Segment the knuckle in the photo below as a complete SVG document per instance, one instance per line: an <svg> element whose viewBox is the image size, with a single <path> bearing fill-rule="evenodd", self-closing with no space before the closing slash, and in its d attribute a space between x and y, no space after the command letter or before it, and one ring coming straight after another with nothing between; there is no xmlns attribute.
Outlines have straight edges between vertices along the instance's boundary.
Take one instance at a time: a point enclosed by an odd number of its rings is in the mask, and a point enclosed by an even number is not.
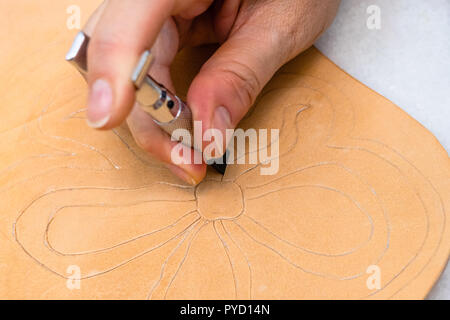
<svg viewBox="0 0 450 320"><path fill-rule="evenodd" d="M257 75L255 71L246 65L238 61L233 60L229 62L226 67L221 70L225 76L224 79L231 87L232 89L239 98L243 107L247 107L253 104L258 94L262 88L261 84Z"/></svg>
<svg viewBox="0 0 450 320"><path fill-rule="evenodd" d="M102 35L97 37L93 37L93 38L89 47L89 51L93 54L99 58L103 55L107 53L115 52L116 51L121 50L127 47L127 42L123 40L120 36L113 34L108 34L106 35Z"/></svg>

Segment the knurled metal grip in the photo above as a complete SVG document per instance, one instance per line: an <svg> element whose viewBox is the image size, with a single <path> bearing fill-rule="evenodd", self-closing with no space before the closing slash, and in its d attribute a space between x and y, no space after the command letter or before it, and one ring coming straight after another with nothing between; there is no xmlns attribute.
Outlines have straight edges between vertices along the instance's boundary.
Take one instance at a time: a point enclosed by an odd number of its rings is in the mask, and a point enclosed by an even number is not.
<svg viewBox="0 0 450 320"><path fill-rule="evenodd" d="M193 138L193 124L191 111L183 101L149 76L148 73L153 61L153 57L150 51L145 51L142 55L132 75L131 79L136 88L136 101L141 108L152 117L155 122L166 132L170 135L177 129L183 129L188 131ZM90 38L85 33L81 31L77 35L69 51L66 56L66 60L72 63L86 80L87 68L87 50ZM181 141L187 146L192 147L194 142L190 141Z"/></svg>
<svg viewBox="0 0 450 320"><path fill-rule="evenodd" d="M172 93L148 75L148 71L152 64L153 58L151 52L147 50L142 55L132 75L132 80L137 89L136 94L136 98L142 108L153 117L154 121L166 132L170 135L177 129L184 129L188 131L191 137L191 141L183 141L183 143L191 147L192 146L193 128L192 113L186 104L178 97Z"/></svg>

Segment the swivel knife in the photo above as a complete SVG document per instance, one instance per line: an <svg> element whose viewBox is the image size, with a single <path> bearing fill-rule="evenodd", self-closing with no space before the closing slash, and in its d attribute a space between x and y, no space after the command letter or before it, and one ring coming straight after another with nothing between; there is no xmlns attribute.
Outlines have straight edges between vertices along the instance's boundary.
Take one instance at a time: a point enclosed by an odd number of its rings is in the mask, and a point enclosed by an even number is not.
<svg viewBox="0 0 450 320"><path fill-rule="evenodd" d="M139 106L148 114L152 117L154 122L163 130L170 135L177 129L185 129L193 136L193 123L191 110L181 99L151 77L148 72L154 60L150 50L146 50L141 56L137 65L131 76L131 80L134 85L136 92L136 100ZM87 70L87 51L90 39L82 30L76 36L72 45L66 56L66 60L72 64L86 80ZM227 167L225 154L222 158L214 160L210 165L223 176ZM193 141L182 141L183 144L189 147L193 147Z"/></svg>

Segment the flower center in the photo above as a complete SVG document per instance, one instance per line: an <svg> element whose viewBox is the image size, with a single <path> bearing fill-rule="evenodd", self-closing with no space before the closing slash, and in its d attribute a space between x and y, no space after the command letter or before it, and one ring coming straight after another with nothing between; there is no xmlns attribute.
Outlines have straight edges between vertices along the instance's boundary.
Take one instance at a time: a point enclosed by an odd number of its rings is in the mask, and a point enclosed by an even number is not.
<svg viewBox="0 0 450 320"><path fill-rule="evenodd" d="M229 219L233 219L237 217L242 213L244 209L243 196L241 188L233 182L222 182L210 180L203 182L197 186L196 191L197 207L198 211L204 218L208 220Z"/></svg>

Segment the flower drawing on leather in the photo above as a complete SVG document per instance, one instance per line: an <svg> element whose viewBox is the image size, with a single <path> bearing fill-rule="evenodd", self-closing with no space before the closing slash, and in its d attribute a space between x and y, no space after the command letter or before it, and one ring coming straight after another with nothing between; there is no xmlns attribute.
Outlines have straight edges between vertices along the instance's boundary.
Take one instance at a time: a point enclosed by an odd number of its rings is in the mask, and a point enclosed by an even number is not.
<svg viewBox="0 0 450 320"><path fill-rule="evenodd" d="M393 163L399 167L405 164L400 159L392 160L393 152L376 142L360 138L353 129L354 106L339 90L316 78L297 74L280 73L264 90L252 110L240 125L244 128L279 129L279 172L273 175L261 175L259 170L265 163L229 165L225 176L210 171L205 180L195 187L179 184L138 150L123 129L108 134L117 144L117 154L138 158L133 173L126 172L124 165L107 172L90 172L68 168L67 179L73 179L72 185L59 186L52 182L52 187L36 197L19 212L14 228L17 243L34 261L57 276L66 279L68 265L80 266L82 287L95 279L106 282L110 277L124 286L131 280L138 289L136 297L153 299L178 298L229 298L234 299L303 298L301 287L322 287L321 292L314 293L318 297L364 297L375 293L366 288L366 270L369 265L382 265L392 243L390 232L399 222L390 213L383 200L388 195L377 191L384 181L368 181L366 172L379 168L388 170L399 179L399 188L403 188L402 173L391 168ZM384 275L382 290L403 273L402 268L415 259L412 255L394 268L395 273ZM83 175L96 176L96 185L83 184ZM150 177L146 183L131 183L147 173ZM359 289L349 293L344 290L350 281ZM98 144L85 148L87 153L101 149ZM79 121L77 113L67 121ZM271 149L271 141L261 148ZM259 151L260 145L252 149L248 153ZM416 247L420 250L420 243L412 243Z"/></svg>

